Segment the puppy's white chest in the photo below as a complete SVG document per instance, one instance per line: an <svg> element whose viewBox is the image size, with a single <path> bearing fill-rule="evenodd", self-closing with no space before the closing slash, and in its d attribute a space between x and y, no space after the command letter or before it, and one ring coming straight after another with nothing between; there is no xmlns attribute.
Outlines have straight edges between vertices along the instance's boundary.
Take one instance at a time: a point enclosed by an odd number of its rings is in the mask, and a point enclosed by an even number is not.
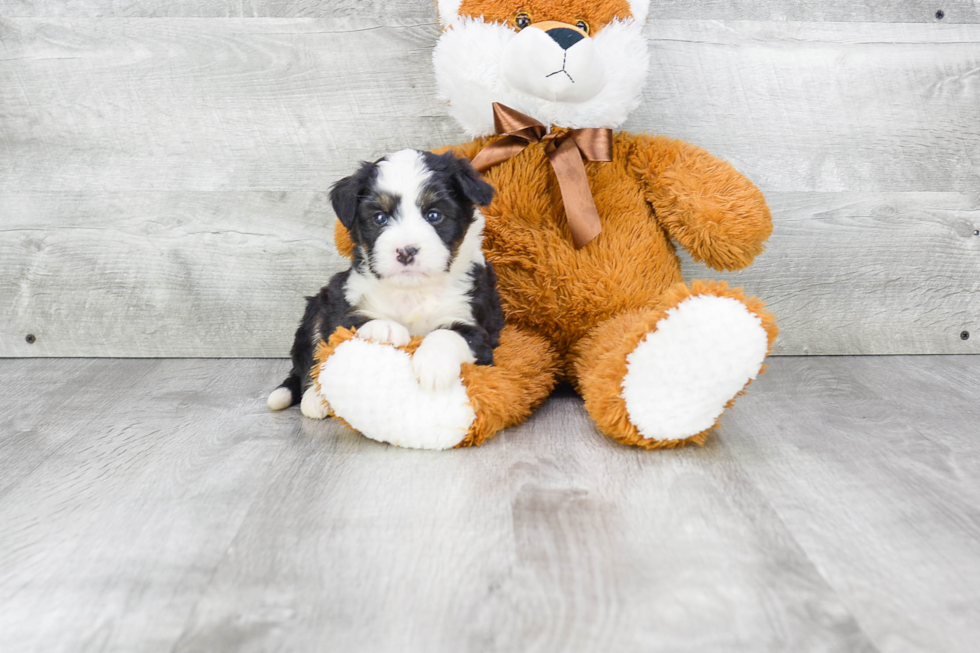
<svg viewBox="0 0 980 653"><path fill-rule="evenodd" d="M402 288L387 286L383 284L366 284L357 298L350 290L357 290L354 284L348 288L348 300L361 314L370 319L389 319L404 325L412 335L424 336L432 331L458 323L473 324L473 318L467 289L451 281L429 285L423 288Z"/></svg>
<svg viewBox="0 0 980 653"><path fill-rule="evenodd" d="M408 328L413 335L424 335L444 325L448 316L454 314L452 298L445 290L434 294L427 294L408 291L392 292L385 302L393 314L390 318L401 323Z"/></svg>

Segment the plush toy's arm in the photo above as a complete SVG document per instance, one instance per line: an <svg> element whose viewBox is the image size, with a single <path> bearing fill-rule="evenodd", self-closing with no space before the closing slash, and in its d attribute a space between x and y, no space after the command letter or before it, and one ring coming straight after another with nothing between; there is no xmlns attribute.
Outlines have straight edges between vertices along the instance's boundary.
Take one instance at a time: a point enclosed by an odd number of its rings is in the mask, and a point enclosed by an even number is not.
<svg viewBox="0 0 980 653"><path fill-rule="evenodd" d="M747 267L764 248L764 242L772 232L771 215L761 191L731 165L688 143L659 136L635 135L629 163L631 173L642 182L646 198L669 235L689 251L693 258L719 270L735 270Z"/></svg>
<svg viewBox="0 0 980 653"><path fill-rule="evenodd" d="M479 152L490 139L486 138L480 138L463 144L444 146L433 150L434 153L441 154L450 151L459 156L471 159ZM340 254L347 258L352 258L353 248L353 243L347 230L339 219L335 224L335 244Z"/></svg>

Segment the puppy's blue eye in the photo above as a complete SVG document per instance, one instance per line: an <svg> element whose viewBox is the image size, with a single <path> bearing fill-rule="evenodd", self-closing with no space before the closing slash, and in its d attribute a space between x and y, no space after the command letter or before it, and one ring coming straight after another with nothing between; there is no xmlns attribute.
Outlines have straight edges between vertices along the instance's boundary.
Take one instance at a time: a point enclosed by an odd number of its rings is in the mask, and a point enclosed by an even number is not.
<svg viewBox="0 0 980 653"><path fill-rule="evenodd" d="M429 211L426 215L426 220L431 224L437 224L443 220L443 214L438 211L432 210L434 211Z"/></svg>
<svg viewBox="0 0 980 653"><path fill-rule="evenodd" d="M383 213L379 212L373 216L374 223L379 226L382 226L388 223L388 216Z"/></svg>

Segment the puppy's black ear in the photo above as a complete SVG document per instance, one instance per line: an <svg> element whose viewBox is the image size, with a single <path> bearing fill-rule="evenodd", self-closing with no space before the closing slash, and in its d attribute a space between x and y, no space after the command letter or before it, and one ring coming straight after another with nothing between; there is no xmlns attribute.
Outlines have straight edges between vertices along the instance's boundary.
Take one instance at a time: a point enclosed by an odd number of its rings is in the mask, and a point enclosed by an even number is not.
<svg viewBox="0 0 980 653"><path fill-rule="evenodd" d="M360 199L364 192L375 167L373 163L363 162L357 172L350 176L344 178L334 184L330 192L330 201L337 216L345 228L350 230L354 224Z"/></svg>
<svg viewBox="0 0 980 653"><path fill-rule="evenodd" d="M475 170L467 159L458 157L451 152L447 152L441 155L437 155L426 152L427 163L431 169L443 172L449 175L455 188L467 199L478 206L486 206L491 203L495 192L493 187L482 179L481 175Z"/></svg>
<svg viewBox="0 0 980 653"><path fill-rule="evenodd" d="M456 181L464 195L477 206L487 206L491 203L495 193L495 189L490 184L483 180L482 176L476 171L467 159L458 158L457 161L458 166L456 174Z"/></svg>

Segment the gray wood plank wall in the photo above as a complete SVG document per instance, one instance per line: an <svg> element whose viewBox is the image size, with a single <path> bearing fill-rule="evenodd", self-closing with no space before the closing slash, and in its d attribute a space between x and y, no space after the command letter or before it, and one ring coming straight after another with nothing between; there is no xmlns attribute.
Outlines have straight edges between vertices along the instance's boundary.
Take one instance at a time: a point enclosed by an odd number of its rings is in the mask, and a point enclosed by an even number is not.
<svg viewBox="0 0 980 653"><path fill-rule="evenodd" d="M309 0L146 1L122 0L0 0L0 356L285 356L306 295L343 265L332 248L332 220L324 191L357 160L404 147L429 147L465 139L435 98L429 56L438 34L434 6L427 0L313 2ZM689 276L719 276L767 299L782 327L777 354L979 353L980 341L980 1L960 0L942 4L888 0L853 2L672 0L654 3L648 28L653 60L643 103L626 127L688 139L733 162L768 193L777 226L768 250L750 270L722 276L686 261Z"/></svg>
<svg viewBox="0 0 980 653"><path fill-rule="evenodd" d="M353 15L380 18L407 18L421 20L434 20L436 0L0 0L0 17L231 17L315 17ZM657 20L763 20L894 22L930 22L937 19L936 11L943 10L943 20L961 23L980 23L980 4L975 0L947 0L938 3L921 0L654 0L650 9L650 19Z"/></svg>

